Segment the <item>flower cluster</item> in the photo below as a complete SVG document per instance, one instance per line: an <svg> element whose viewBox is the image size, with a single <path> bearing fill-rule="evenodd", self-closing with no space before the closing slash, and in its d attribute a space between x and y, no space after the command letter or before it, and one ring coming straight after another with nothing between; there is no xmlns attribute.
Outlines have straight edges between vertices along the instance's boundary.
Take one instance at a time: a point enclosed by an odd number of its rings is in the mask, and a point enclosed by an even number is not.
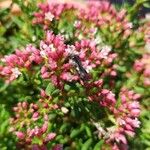
<svg viewBox="0 0 150 150"><path fill-rule="evenodd" d="M34 13L35 19L33 21L34 24L42 24L44 28L44 29L48 29L48 28L53 20L59 20L63 14L65 12L70 10L74 10L75 8L75 6L74 5L70 3L71 4L67 3L50 3L44 4L46 3L41 3L40 5L39 3L40 12L38 12Z"/></svg>
<svg viewBox="0 0 150 150"><path fill-rule="evenodd" d="M100 124L95 122L93 123L96 127L97 128L99 137L101 138L103 137L106 141L106 143L112 145L112 148L115 150L121 149L121 146L123 146L127 148L127 140L125 135L127 135L133 137L135 134L134 130L139 127L140 123L140 122L138 119L138 118L140 114L140 106L138 101L141 96L140 95L128 90L128 89L123 88L120 93L119 102L117 105L117 101L116 101L113 93L106 89L102 90L101 95L106 98L105 99L100 101L100 104L105 107L106 107L111 111L113 115L110 115L109 117L113 124L113 126L102 128Z"/></svg>
<svg viewBox="0 0 150 150"><path fill-rule="evenodd" d="M46 34L46 38L40 43L40 53L42 57L43 57L45 61L45 65L42 66L41 71L41 75L43 79L50 78L53 84L61 88L62 86L63 80L66 81L71 81L78 80L78 75L71 73L70 68L71 70L72 66L67 60L69 56L69 54L67 50L68 49L66 44L65 43L64 39L61 35L57 35L55 36L52 32L48 31Z"/></svg>
<svg viewBox="0 0 150 150"><path fill-rule="evenodd" d="M89 2L86 9L84 8L81 9L78 14L78 19L75 23L75 27L78 29L76 34L77 36L82 34L82 36L87 36L90 38L95 37L99 29L102 33L102 34L106 34L103 32L108 32L105 30L107 30L114 33L111 38L116 39L114 38L118 37L120 33L123 39L129 36L132 32L131 27L132 29L132 23L127 20L126 15L126 10L122 9L119 13L109 2L105 1L100 2L102 3L96 2Z"/></svg>
<svg viewBox="0 0 150 150"><path fill-rule="evenodd" d="M42 60L43 60L41 56L40 55L40 51L38 49L31 45L28 45L24 50L20 51L21 50L16 50L15 54L11 54L1 59L2 64L0 68L0 74L1 76L6 78L6 82L8 82L8 83L18 78L22 73L22 71L27 70L32 70L32 66L36 64L38 65L41 64Z"/></svg>
<svg viewBox="0 0 150 150"><path fill-rule="evenodd" d="M55 28L59 28L61 33L65 33L68 28L62 28L63 23L66 25L68 25L64 22L63 22L64 16L66 20L70 22L70 27L71 25L73 29L72 31L74 36L72 38L76 37L76 38L80 40L86 38L92 39L96 41L96 44L100 44L102 41L106 43L114 42L113 43L113 47L114 45L117 49L119 47L124 43L116 44L116 42L119 37L125 40L128 37L132 34L132 23L128 21L127 17L126 16L126 10L122 9L119 13L108 1L104 1L98 2L94 1L94 2L91 1L86 4L85 3L85 7L79 7L78 3L64 3L66 4L60 3L55 3L41 4L39 5L40 11L35 13L35 18L33 21L34 23L43 25L44 29ZM54 20L58 20L61 19L61 21L56 24L57 23L51 22ZM110 32L114 33L109 36L106 34ZM105 39L107 39L112 40L107 42L106 42ZM68 16L72 15L73 17L71 18ZM64 36L68 39L67 35Z"/></svg>
<svg viewBox="0 0 150 150"><path fill-rule="evenodd" d="M16 50L15 54L8 55L1 59L2 61L2 65L0 69L0 73L2 77L5 77L7 82L12 82L10 81L17 79L21 75L24 70L28 72L29 71L34 71L34 66L39 66L41 69L41 77L44 79L50 79L53 84L61 89L64 86L63 82L69 82L76 81L80 80L80 70L79 69L82 65L85 70L88 73L97 68L105 68L98 72L99 77L103 78L109 76L116 77L115 65L112 64L117 55L116 53L112 53L110 47L106 46L98 47L94 41L86 40L82 40L77 42L73 45L66 45L64 39L62 35L54 35L52 31L47 31L46 34L45 39L41 41L38 49L31 45L28 45L23 51ZM79 56L78 60L70 59L73 57L71 56ZM78 64L77 60L80 64L80 67L76 65Z"/></svg>
<svg viewBox="0 0 150 150"><path fill-rule="evenodd" d="M19 144L23 146L24 146L27 144L28 144L26 148L29 146L33 146L30 144L33 143L37 144L41 146L47 143L55 138L56 134L56 133L49 130L50 122L48 115L48 112L54 110L58 108L58 105L56 108L56 105L49 104L49 100L45 100L40 99L39 101L40 102L36 104L34 103L29 104L26 102L19 102L13 109L15 113L15 117L10 119L11 126L10 131L14 133L17 137L19 140Z"/></svg>

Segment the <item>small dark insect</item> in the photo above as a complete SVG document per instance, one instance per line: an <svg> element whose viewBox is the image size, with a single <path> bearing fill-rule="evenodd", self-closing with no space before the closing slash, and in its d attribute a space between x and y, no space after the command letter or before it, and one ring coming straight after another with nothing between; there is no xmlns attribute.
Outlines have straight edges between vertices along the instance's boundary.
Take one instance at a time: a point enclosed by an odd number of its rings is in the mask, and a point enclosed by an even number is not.
<svg viewBox="0 0 150 150"><path fill-rule="evenodd" d="M80 77L83 81L88 81L89 79L89 75L82 65L81 61L78 55L74 54L70 54L69 57L69 59L71 59L75 65L77 71Z"/></svg>

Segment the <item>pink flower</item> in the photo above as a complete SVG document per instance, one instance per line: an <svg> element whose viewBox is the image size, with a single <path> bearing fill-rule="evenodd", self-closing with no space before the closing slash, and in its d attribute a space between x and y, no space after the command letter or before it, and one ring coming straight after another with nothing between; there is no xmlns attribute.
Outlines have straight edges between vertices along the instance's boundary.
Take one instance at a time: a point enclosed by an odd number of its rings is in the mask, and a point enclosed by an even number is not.
<svg viewBox="0 0 150 150"><path fill-rule="evenodd" d="M124 135L117 133L114 135L115 140L118 142L122 142L123 144L127 144L127 141Z"/></svg>
<svg viewBox="0 0 150 150"><path fill-rule="evenodd" d="M39 114L38 112L34 112L33 116L32 114L32 118L35 122L35 120L38 120Z"/></svg>
<svg viewBox="0 0 150 150"><path fill-rule="evenodd" d="M131 113L132 116L137 117L140 115L140 110L138 109L132 109L130 113Z"/></svg>
<svg viewBox="0 0 150 150"><path fill-rule="evenodd" d="M102 96L100 103L101 105L106 107L113 106L117 103L116 102L115 95L110 91L106 89L102 89L101 93L100 94L101 98Z"/></svg>
<svg viewBox="0 0 150 150"><path fill-rule="evenodd" d="M145 78L144 81L144 85L146 86L150 86L150 79L149 78Z"/></svg>
<svg viewBox="0 0 150 150"><path fill-rule="evenodd" d="M52 140L56 137L56 133L51 133L53 132L49 133L45 139L46 142L47 140L47 142Z"/></svg>
<svg viewBox="0 0 150 150"><path fill-rule="evenodd" d="M40 92L41 97L47 97L46 93L42 88Z"/></svg>
<svg viewBox="0 0 150 150"><path fill-rule="evenodd" d="M128 108L132 110L133 109L139 109L140 105L139 107L139 102L135 101L131 102L128 106Z"/></svg>
<svg viewBox="0 0 150 150"><path fill-rule="evenodd" d="M25 138L25 134L24 133L20 131L16 131L15 133L18 138L19 140L20 138L20 140Z"/></svg>
<svg viewBox="0 0 150 150"><path fill-rule="evenodd" d="M108 55L108 54L111 50L111 47L106 45L107 46L102 47L102 48L99 55L100 55L101 58L107 59Z"/></svg>
<svg viewBox="0 0 150 150"><path fill-rule="evenodd" d="M48 127L48 122L45 122L42 127L41 129L43 134L44 133L47 131Z"/></svg>
<svg viewBox="0 0 150 150"><path fill-rule="evenodd" d="M143 70L143 66L144 66L143 62L141 62L137 60L136 61L134 65L134 69L139 72Z"/></svg>

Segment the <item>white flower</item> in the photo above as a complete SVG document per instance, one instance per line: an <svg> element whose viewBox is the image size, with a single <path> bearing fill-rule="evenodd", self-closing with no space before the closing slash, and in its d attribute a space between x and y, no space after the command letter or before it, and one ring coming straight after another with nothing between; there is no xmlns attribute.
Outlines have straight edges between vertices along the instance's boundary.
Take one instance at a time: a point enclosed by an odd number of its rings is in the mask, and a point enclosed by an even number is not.
<svg viewBox="0 0 150 150"><path fill-rule="evenodd" d="M65 31L66 30L62 29L61 28L60 33L64 33Z"/></svg>
<svg viewBox="0 0 150 150"><path fill-rule="evenodd" d="M76 54L76 55L80 53L78 52L77 52L74 45L68 45L66 49L64 50L69 54Z"/></svg>
<svg viewBox="0 0 150 150"><path fill-rule="evenodd" d="M127 23L127 24L129 28L133 28L133 24L134 23L131 22Z"/></svg>
<svg viewBox="0 0 150 150"><path fill-rule="evenodd" d="M6 59L5 58L1 58L0 60L3 62L6 62ZM6 56L5 55L5 57L6 57Z"/></svg>
<svg viewBox="0 0 150 150"><path fill-rule="evenodd" d="M16 68L12 68L11 70L12 72L12 76L16 77L14 78L18 78L18 76L22 74L17 67Z"/></svg>
<svg viewBox="0 0 150 150"><path fill-rule="evenodd" d="M33 42L36 41L36 36L32 36L32 40Z"/></svg>
<svg viewBox="0 0 150 150"><path fill-rule="evenodd" d="M102 58L107 59L108 54L111 50L111 47L106 45L104 46L103 46L100 52L101 59Z"/></svg>
<svg viewBox="0 0 150 150"><path fill-rule="evenodd" d="M46 52L43 50L41 52L40 50L40 55L44 58L48 57L47 56Z"/></svg>
<svg viewBox="0 0 150 150"><path fill-rule="evenodd" d="M119 118L118 117L117 121L119 125L125 125L126 123L123 119Z"/></svg>
<svg viewBox="0 0 150 150"><path fill-rule="evenodd" d="M93 122L93 123L99 132L104 133L105 133L105 130L101 127L99 123L95 122Z"/></svg>
<svg viewBox="0 0 150 150"><path fill-rule="evenodd" d="M51 12L47 12L46 14L45 12L45 19L51 21L53 20L54 16Z"/></svg>
<svg viewBox="0 0 150 150"><path fill-rule="evenodd" d="M94 40L96 44L100 44L102 41L101 37L99 35L97 36L96 37Z"/></svg>
<svg viewBox="0 0 150 150"><path fill-rule="evenodd" d="M47 44L45 44L42 40L40 43L40 50L44 50L48 47Z"/></svg>
<svg viewBox="0 0 150 150"><path fill-rule="evenodd" d="M112 126L107 128L106 128L109 134L111 134L115 132L116 128L116 126Z"/></svg>
<svg viewBox="0 0 150 150"><path fill-rule="evenodd" d="M81 40L83 39L83 35L81 34L79 34L78 39Z"/></svg>
<svg viewBox="0 0 150 150"><path fill-rule="evenodd" d="M53 44L50 44L49 47L53 53L55 51L57 50L55 49Z"/></svg>
<svg viewBox="0 0 150 150"><path fill-rule="evenodd" d="M134 120L133 118L132 124L134 127L139 128L141 123L136 117Z"/></svg>
<svg viewBox="0 0 150 150"><path fill-rule="evenodd" d="M86 70L88 74L92 69L92 66L91 65L87 65L89 66L86 66Z"/></svg>
<svg viewBox="0 0 150 150"><path fill-rule="evenodd" d="M74 23L74 27L77 27L81 25L81 21L76 20Z"/></svg>
<svg viewBox="0 0 150 150"><path fill-rule="evenodd" d="M65 107L61 107L61 111L65 114L66 114L70 111Z"/></svg>
<svg viewBox="0 0 150 150"><path fill-rule="evenodd" d="M83 64L83 66L87 72L88 74L92 69L93 68L90 64L89 66L89 60L86 60Z"/></svg>
<svg viewBox="0 0 150 150"><path fill-rule="evenodd" d="M97 32L98 30L98 29L96 26L93 31L94 36Z"/></svg>
<svg viewBox="0 0 150 150"><path fill-rule="evenodd" d="M69 34L64 34L64 37L67 41L69 38Z"/></svg>

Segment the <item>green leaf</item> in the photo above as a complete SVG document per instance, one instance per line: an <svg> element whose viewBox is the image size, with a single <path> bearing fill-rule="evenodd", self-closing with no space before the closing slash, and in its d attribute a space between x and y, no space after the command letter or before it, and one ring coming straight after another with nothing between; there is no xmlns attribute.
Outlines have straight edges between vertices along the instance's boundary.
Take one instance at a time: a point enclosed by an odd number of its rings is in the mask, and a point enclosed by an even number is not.
<svg viewBox="0 0 150 150"><path fill-rule="evenodd" d="M0 26L0 36L4 36L2 35L6 32L6 28L2 26Z"/></svg>
<svg viewBox="0 0 150 150"><path fill-rule="evenodd" d="M63 123L63 124L60 128L60 132L63 133L66 131L67 131L68 128L70 124L68 123Z"/></svg>
<svg viewBox="0 0 150 150"><path fill-rule="evenodd" d="M83 125L79 128L81 129L73 129L70 135L71 138L75 138L76 137L84 130L84 126Z"/></svg>
<svg viewBox="0 0 150 150"><path fill-rule="evenodd" d="M127 70L125 66L119 66L118 65L117 70L121 72L126 72L126 70Z"/></svg>
<svg viewBox="0 0 150 150"><path fill-rule="evenodd" d="M136 85L135 90L136 92L142 94L144 94L145 91L144 88L140 87L137 87Z"/></svg>
<svg viewBox="0 0 150 150"><path fill-rule="evenodd" d="M101 148L104 142L103 140L102 140L98 142L95 146L93 150L101 150Z"/></svg>
<svg viewBox="0 0 150 150"><path fill-rule="evenodd" d="M62 140L61 138L59 142L62 144L64 144L68 142L68 138L67 137L63 137Z"/></svg>
<svg viewBox="0 0 150 150"><path fill-rule="evenodd" d="M37 137L34 137L32 143L32 144L36 144L41 145L43 144L42 140Z"/></svg>
<svg viewBox="0 0 150 150"><path fill-rule="evenodd" d="M52 95L56 95L59 94L60 90L59 89L55 89L52 93Z"/></svg>
<svg viewBox="0 0 150 150"><path fill-rule="evenodd" d="M143 5L144 7L149 8L150 8L150 2L145 2Z"/></svg>
<svg viewBox="0 0 150 150"><path fill-rule="evenodd" d="M93 141L91 137L90 139L87 140L83 145L81 150L88 150L91 145Z"/></svg>
<svg viewBox="0 0 150 150"><path fill-rule="evenodd" d="M70 135L71 138L74 138L78 136L82 131L79 129L73 129Z"/></svg>
<svg viewBox="0 0 150 150"><path fill-rule="evenodd" d="M71 88L72 87L67 84L65 84L64 89L67 91L69 91Z"/></svg>
<svg viewBox="0 0 150 150"><path fill-rule="evenodd" d="M85 129L88 136L91 137L92 136L91 129L87 126L86 125Z"/></svg>
<svg viewBox="0 0 150 150"><path fill-rule="evenodd" d="M49 83L46 89L46 94L49 96L51 96L55 89L54 85L51 83Z"/></svg>
<svg viewBox="0 0 150 150"><path fill-rule="evenodd" d="M0 128L0 134L3 135L4 135L7 129L9 123L8 120L5 120L1 123Z"/></svg>
<svg viewBox="0 0 150 150"><path fill-rule="evenodd" d="M59 141L65 137L63 135L59 135L56 137L56 141Z"/></svg>

